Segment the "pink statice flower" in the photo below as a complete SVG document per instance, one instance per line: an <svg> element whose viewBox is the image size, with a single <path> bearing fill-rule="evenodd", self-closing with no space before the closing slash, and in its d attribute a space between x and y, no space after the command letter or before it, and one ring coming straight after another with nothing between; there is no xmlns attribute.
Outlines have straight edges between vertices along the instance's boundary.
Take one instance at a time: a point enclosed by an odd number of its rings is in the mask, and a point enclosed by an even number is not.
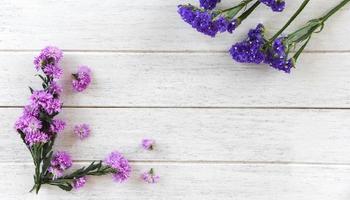
<svg viewBox="0 0 350 200"><path fill-rule="evenodd" d="M63 151L57 151L53 156L51 160L51 165L48 170L48 171L52 173L54 179L63 176L64 171L72 166L72 161L70 156L67 152Z"/></svg>
<svg viewBox="0 0 350 200"><path fill-rule="evenodd" d="M83 188L86 183L87 179L86 176L84 176L73 180L73 188L78 189Z"/></svg>
<svg viewBox="0 0 350 200"><path fill-rule="evenodd" d="M155 144L155 140L151 139L143 139L142 142L142 147L146 150L153 150Z"/></svg>
<svg viewBox="0 0 350 200"><path fill-rule="evenodd" d="M34 62L34 64L37 70L38 70L50 64L56 64L60 61L63 56L63 55L62 51L58 48L53 46L48 46L41 50L39 56L35 57Z"/></svg>
<svg viewBox="0 0 350 200"><path fill-rule="evenodd" d="M159 182L160 177L157 174L156 176L152 167L150 170L145 172L141 174L141 178L144 182L152 184Z"/></svg>
<svg viewBox="0 0 350 200"><path fill-rule="evenodd" d="M129 164L128 160L120 153L116 151L115 151L111 153L110 153L104 161L105 164L110 167L116 170L116 171L113 175L113 179L117 182L123 182L127 180L130 176L131 171L131 167Z"/></svg>
<svg viewBox="0 0 350 200"><path fill-rule="evenodd" d="M79 66L78 71L77 73L73 74L72 73L73 77L72 84L73 90L77 92L81 92L85 90L90 84L92 80L91 74L91 70L86 66Z"/></svg>
<svg viewBox="0 0 350 200"><path fill-rule="evenodd" d="M47 134L40 131L34 131L36 132L31 132L25 133L25 135L24 139L29 146L30 146L40 143L44 143L48 142L49 138L49 136Z"/></svg>
<svg viewBox="0 0 350 200"><path fill-rule="evenodd" d="M61 133L64 129L66 124L63 120L57 119L53 119L50 125L50 131L54 133Z"/></svg>
<svg viewBox="0 0 350 200"><path fill-rule="evenodd" d="M89 125L87 124L78 124L80 125L75 125L74 130L74 134L80 138L82 140L88 137L89 136L91 131Z"/></svg>

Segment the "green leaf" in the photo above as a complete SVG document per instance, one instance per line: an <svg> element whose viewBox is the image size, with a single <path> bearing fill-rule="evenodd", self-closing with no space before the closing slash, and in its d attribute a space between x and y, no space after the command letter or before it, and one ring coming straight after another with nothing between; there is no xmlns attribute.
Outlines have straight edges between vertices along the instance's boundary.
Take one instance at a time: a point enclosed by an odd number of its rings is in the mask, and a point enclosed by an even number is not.
<svg viewBox="0 0 350 200"><path fill-rule="evenodd" d="M58 187L66 191L71 191L72 189L73 188L71 184L67 183L68 184L61 184L57 185Z"/></svg>
<svg viewBox="0 0 350 200"><path fill-rule="evenodd" d="M34 90L32 87L29 87L31 94L33 94Z"/></svg>

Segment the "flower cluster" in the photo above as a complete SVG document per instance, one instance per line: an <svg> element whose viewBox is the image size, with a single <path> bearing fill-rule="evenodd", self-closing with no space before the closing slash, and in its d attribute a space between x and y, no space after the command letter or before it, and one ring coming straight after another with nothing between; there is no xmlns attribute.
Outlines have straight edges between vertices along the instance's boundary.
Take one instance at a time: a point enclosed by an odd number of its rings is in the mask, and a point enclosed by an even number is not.
<svg viewBox="0 0 350 200"><path fill-rule="evenodd" d="M285 1L283 0L258 0L262 3L266 5L271 8L274 12L282 12L284 10L285 6Z"/></svg>
<svg viewBox="0 0 350 200"><path fill-rule="evenodd" d="M39 56L35 58L34 63L35 66L38 71L41 69L45 74L46 75L52 78L58 79L61 77L62 73L62 69L59 65L59 61L63 58L63 54L61 50L56 47L50 46L48 46L42 50Z"/></svg>
<svg viewBox="0 0 350 200"><path fill-rule="evenodd" d="M143 139L142 141L142 145L143 149L148 150L153 150L155 143L156 142L152 139Z"/></svg>
<svg viewBox="0 0 350 200"><path fill-rule="evenodd" d="M89 136L91 131L89 125L87 124L78 124L80 125L75 125L74 130L74 134L80 138L82 140L88 137Z"/></svg>
<svg viewBox="0 0 350 200"><path fill-rule="evenodd" d="M218 2L219 4L220 0L200 0L200 7L205 8L203 9L211 10L215 8Z"/></svg>
<svg viewBox="0 0 350 200"><path fill-rule="evenodd" d="M92 162L89 166L78 169L70 173L66 173L66 170L72 166L72 160L70 155L64 151L53 152L53 146L58 134L64 130L66 123L62 120L55 118L62 109L62 103L60 99L62 88L57 82L62 74L62 69L59 64L60 60L64 57L62 51L55 47L50 46L43 49L40 54L34 59L35 69L43 71L38 76L43 81L42 85L43 89L35 90L30 87L31 94L29 104L25 106L22 114L15 123L15 128L30 152L35 166L34 185L31 191L35 190L37 194L43 184L48 184L56 186L64 190L69 191L74 188L78 189L84 186L87 180L87 176L97 176L113 174L115 180L120 181L125 181L130 175L131 169L126 158L117 152L113 152L106 160L106 165L102 165L102 161ZM76 91L83 91L91 82L91 72L89 68L85 66L80 66L78 72L73 75L74 79L72 82L73 86ZM90 130L88 124L83 124L75 126L74 133L82 139L88 137Z"/></svg>
<svg viewBox="0 0 350 200"><path fill-rule="evenodd" d="M131 167L129 164L128 160L120 153L116 151L115 151L111 153L110 153L104 161L106 165L116 170L114 174L113 175L114 180L117 182L123 182L130 177Z"/></svg>
<svg viewBox="0 0 350 200"><path fill-rule="evenodd" d="M73 79L72 83L73 89L77 92L81 92L85 90L90 84L92 80L91 75L91 70L86 66L79 66L78 71L77 73L73 74L72 74L74 79Z"/></svg>
<svg viewBox="0 0 350 200"><path fill-rule="evenodd" d="M259 0L248 9L243 12L240 16L236 17L240 12L244 10L247 5L254 0L243 0L238 4L230 8L223 10L213 10L220 1L221 0L200 0L200 9L190 4L186 5L178 5L178 12L181 17L185 22L189 24L195 29L199 32L212 37L215 37L217 33L221 32L227 32L232 33L256 8L261 2L272 8L273 11L279 12L283 11L285 6L285 2L281 0Z"/></svg>
<svg viewBox="0 0 350 200"><path fill-rule="evenodd" d="M52 119L61 111L62 103L59 97L63 89L58 84L56 80L62 72L62 69L58 65L63 55L59 49L55 47L46 47L34 61L36 69L41 69L46 76L46 77L39 75L42 80L44 81L42 90L35 90L31 89L32 95L31 93L29 104L25 106L22 114L15 123L15 128L21 135L27 145L32 146L41 143L46 143L54 137L56 133L62 132L65 126L65 122L57 119ZM58 69L59 73L49 73L46 69L53 66Z"/></svg>
<svg viewBox="0 0 350 200"><path fill-rule="evenodd" d="M154 169L152 167L150 170L145 172L141 174L141 178L144 182L152 184L157 183L159 182L160 178L159 176L154 173Z"/></svg>
<svg viewBox="0 0 350 200"><path fill-rule="evenodd" d="M53 156L51 160L51 166L47 170L53 174L53 178L55 179L59 177L62 177L64 171L72 166L72 161L70 156L67 152L61 151L57 151Z"/></svg>
<svg viewBox="0 0 350 200"><path fill-rule="evenodd" d="M268 41L264 35L264 27L261 23L256 28L249 31L247 39L241 42L234 44L229 51L233 59L238 62L243 63L253 63L258 64L265 63L276 69L281 70L289 74L292 67L293 67L293 63L291 59L288 59L288 54L284 45L283 40L285 38L279 38L274 41L272 47L268 47Z"/></svg>

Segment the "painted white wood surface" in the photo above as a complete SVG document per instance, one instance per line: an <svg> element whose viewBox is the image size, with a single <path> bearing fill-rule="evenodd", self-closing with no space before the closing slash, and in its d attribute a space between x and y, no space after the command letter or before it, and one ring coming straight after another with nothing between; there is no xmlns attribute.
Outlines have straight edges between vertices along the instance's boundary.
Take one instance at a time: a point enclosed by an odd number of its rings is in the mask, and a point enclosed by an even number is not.
<svg viewBox="0 0 350 200"><path fill-rule="evenodd" d="M46 185L38 196L27 192L32 187L32 182L30 174L33 170L31 164L18 164L4 165L0 164L0 169L2 173L2 196L6 196L6 200L29 200L40 199L45 200L49 199L62 200L68 199L73 200L83 199L90 200L100 199L107 200L125 199L136 200L150 199L171 200L216 199L259 200L270 200L289 199L308 200L312 199L323 200L328 200L332 199L341 200L348 200L350 196L349 188L350 186L350 170L349 166L274 165L256 164L257 165L233 164L203 164L197 165L183 163L183 164L164 163L162 164L132 164L134 170L132 178L125 184L112 183L111 177L95 178L90 180L84 190L69 193L61 191ZM138 174L150 168L153 166L162 177L161 181L156 185L145 185L139 179Z"/></svg>
<svg viewBox="0 0 350 200"><path fill-rule="evenodd" d="M57 149L70 151L74 160L96 160L103 159L110 152L117 149L124 153L130 159L134 161L205 161L262 162L327 163L350 164L350 145L349 123L350 115L349 110L298 110L258 109L145 109L144 108L124 109L99 108L99 109L70 108L64 110L60 118L65 119L68 125L65 131L57 140ZM3 131L10 134L0 135L0 140L4 145L0 147L0 156L3 161L30 161L30 157L18 136L12 129L13 123L21 111L18 109L7 108L9 109L0 109L0 117L7 120L0 122L1 127L6 127ZM84 122L90 124L93 130L90 138L81 142L72 133L72 126ZM153 152L144 151L140 146L143 137L149 137L157 140L157 146Z"/></svg>
<svg viewBox="0 0 350 200"><path fill-rule="evenodd" d="M176 12L176 5L189 1L143 0L126 1L116 0L62 1L46 0L1 0L0 8L0 200L10 200L51 199L55 200L72 199L96 200L101 199L175 199L304 200L347 200L350 196L349 128L350 124L350 64L349 57L350 45L348 20L350 16L350 5L328 22L323 32L315 35L307 49L308 53L303 54L296 70L289 76L265 66L245 65L234 63L226 52L234 42L243 38L249 28L263 21L271 36L291 16L302 0L289 1L286 11L282 14L277 14L262 6L250 17L234 35L225 34L212 39L198 33L182 21ZM132 161L133 171L131 180L123 185L113 183L108 177L90 179L87 187L78 192L68 193L52 187L43 187L39 196L27 192L32 186L33 169L28 153L13 129L13 123L29 96L28 85L38 86L39 80L35 79L32 61L38 50L49 44L56 45L65 50L63 65L66 74L63 80L65 109L60 117L69 121L66 131L59 139L57 148L69 151L78 165L94 159L102 159L111 150L120 150ZM73 94L70 88L69 77L79 63L91 66L94 76L93 85L83 94ZM314 0L307 8L290 30L302 24L312 17L317 17L339 1ZM86 122L92 125L93 135L82 143L72 136L71 126L81 122ZM161 182L156 185L147 185L140 182L139 173L152 167L161 175ZM139 143L144 136L157 139L157 149L151 153L140 150ZM220 6L227 5L232 0L224 0Z"/></svg>
<svg viewBox="0 0 350 200"><path fill-rule="evenodd" d="M242 37L248 29L255 26L259 22L263 22L267 27L271 35L279 29L288 19L302 2L302 0L291 0L287 2L288 6L283 14L274 13L262 5L244 24L235 34L236 39L230 34L221 35L215 40L197 33L188 25L182 22L177 12L177 4L191 2L198 5L198 1L170 0L134 0L130 1L120 0L88 0L62 0L58 1L50 0L1 0L0 26L0 49L40 49L49 43L53 43L64 49L79 50L141 50L190 51L197 50L206 51L210 50L225 51L229 49L232 43ZM310 43L309 50L331 50L335 51L350 50L350 45L347 41L350 27L346 25L350 16L350 6L347 6L342 13L331 19L321 34L317 35ZM304 23L312 18L319 17L339 0L313 0L291 29ZM220 6L231 5L232 0L224 0Z"/></svg>
<svg viewBox="0 0 350 200"><path fill-rule="evenodd" d="M303 55L297 68L289 75L275 70L268 66L260 65L245 65L234 63L228 54L223 53L85 53L66 53L62 64L65 71L63 83L65 90L64 100L65 106L110 106L147 107L151 106L182 107L300 107L350 107L350 64L348 60L350 53L308 53ZM40 87L40 78L34 77L36 73L32 65L33 58L37 53L6 53L0 53L0 70L0 95L7 98L0 98L0 106L17 106L26 104L29 93L28 85ZM70 74L75 72L78 64L85 64L92 67L94 80L90 88L81 94L73 94L71 87L71 78Z"/></svg>

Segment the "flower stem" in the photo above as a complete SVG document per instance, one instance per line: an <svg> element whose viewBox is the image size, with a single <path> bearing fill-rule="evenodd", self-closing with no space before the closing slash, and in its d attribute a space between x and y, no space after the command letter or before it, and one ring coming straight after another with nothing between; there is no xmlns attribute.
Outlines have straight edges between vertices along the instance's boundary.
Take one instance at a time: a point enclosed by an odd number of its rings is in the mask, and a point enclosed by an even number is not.
<svg viewBox="0 0 350 200"><path fill-rule="evenodd" d="M243 13L237 18L239 22L243 21L245 19L259 6L261 2L259 0L257 1L247 10Z"/></svg>
<svg viewBox="0 0 350 200"><path fill-rule="evenodd" d="M321 20L324 22L339 10L348 3L350 2L350 0L343 0L343 1L327 13L325 16L321 17Z"/></svg>
<svg viewBox="0 0 350 200"><path fill-rule="evenodd" d="M270 41L274 41L282 32L283 34L283 32L296 18L302 11L306 6L309 2L311 0L304 0L304 1L298 9L294 14L282 28L270 39ZM350 0L346 0L348 1Z"/></svg>

